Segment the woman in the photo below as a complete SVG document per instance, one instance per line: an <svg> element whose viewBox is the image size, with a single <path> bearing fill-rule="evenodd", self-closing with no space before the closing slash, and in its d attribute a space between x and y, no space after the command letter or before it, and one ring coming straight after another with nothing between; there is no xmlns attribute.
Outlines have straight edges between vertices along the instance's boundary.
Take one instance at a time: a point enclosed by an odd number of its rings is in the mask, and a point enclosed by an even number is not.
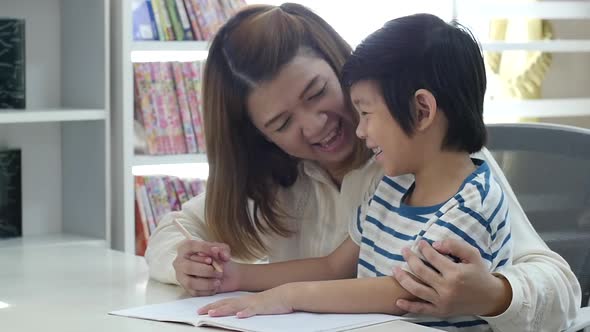
<svg viewBox="0 0 590 332"><path fill-rule="evenodd" d="M185 204L181 212L173 212L162 219L150 240L146 256L152 278L169 283L179 283L193 296L208 295L225 291L224 285L232 283L210 265L213 260L268 258L274 261L326 255L337 247L347 235L348 224L356 220L358 206L369 199L382 174L370 158L370 153L354 136L357 119L339 82L340 70L351 50L344 40L322 19L302 6L291 4L278 6L250 6L240 12L222 27L212 42L204 75L204 114L210 172L206 193ZM563 259L548 249L530 225L498 166L485 148L482 154L509 195L514 245L514 266L503 271L502 275L491 275L484 268L478 253L469 245L449 240L436 250L428 246L422 248L423 255L436 267L446 252L458 257L463 261L441 271L442 281L420 285L403 272L394 273L399 286L426 302L398 300L395 305L406 311L438 316L470 314L483 316L496 331L556 331L565 328L576 314L580 299L579 283ZM420 276L427 267L415 255L407 254L406 259L413 272ZM197 238L187 242L173 224L174 219L181 223ZM284 282L299 280L296 275L286 275Z"/></svg>

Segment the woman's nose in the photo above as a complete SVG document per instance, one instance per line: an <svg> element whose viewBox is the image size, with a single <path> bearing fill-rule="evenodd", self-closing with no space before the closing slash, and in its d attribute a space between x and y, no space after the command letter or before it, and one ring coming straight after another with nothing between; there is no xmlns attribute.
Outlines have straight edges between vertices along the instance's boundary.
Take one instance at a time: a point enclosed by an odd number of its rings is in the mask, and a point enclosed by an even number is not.
<svg viewBox="0 0 590 332"><path fill-rule="evenodd" d="M318 138L314 136L319 135L326 124L328 116L324 113L313 113L311 114L306 114L303 119L302 126L302 132L305 137L309 139Z"/></svg>

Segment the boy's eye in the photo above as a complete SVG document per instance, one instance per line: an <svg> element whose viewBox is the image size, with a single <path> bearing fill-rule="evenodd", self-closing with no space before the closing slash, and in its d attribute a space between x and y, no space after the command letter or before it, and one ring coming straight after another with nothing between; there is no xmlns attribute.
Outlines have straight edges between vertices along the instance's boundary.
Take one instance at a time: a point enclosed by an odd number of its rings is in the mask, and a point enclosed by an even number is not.
<svg viewBox="0 0 590 332"><path fill-rule="evenodd" d="M290 116L288 119L275 131L280 132L287 128L290 122L290 118L291 120Z"/></svg>
<svg viewBox="0 0 590 332"><path fill-rule="evenodd" d="M310 101L324 94L325 90L326 90L327 82L326 82L318 92L317 92L313 95L307 98L308 101Z"/></svg>

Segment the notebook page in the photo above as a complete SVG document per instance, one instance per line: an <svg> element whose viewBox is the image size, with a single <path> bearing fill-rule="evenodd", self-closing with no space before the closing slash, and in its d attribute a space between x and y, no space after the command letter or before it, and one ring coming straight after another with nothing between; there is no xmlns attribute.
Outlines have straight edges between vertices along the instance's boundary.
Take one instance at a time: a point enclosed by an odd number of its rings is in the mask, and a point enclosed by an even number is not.
<svg viewBox="0 0 590 332"><path fill-rule="evenodd" d="M299 312L285 315L272 315L256 316L245 319L239 319L234 316L226 317L209 317L205 315L197 316L197 309L209 303L225 298L248 294L244 292L235 292L206 297L192 298L110 312L113 315L161 321L181 322L197 326L207 325L249 332L331 332L342 331L360 327L378 324L402 318L397 316L378 314L320 314Z"/></svg>

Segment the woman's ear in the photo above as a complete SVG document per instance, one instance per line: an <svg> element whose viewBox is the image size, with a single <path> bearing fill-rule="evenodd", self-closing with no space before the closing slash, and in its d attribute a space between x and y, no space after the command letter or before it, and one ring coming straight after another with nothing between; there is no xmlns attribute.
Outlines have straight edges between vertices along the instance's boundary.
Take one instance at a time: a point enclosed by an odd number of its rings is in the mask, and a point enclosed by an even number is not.
<svg viewBox="0 0 590 332"><path fill-rule="evenodd" d="M415 92L414 97L414 108L415 130L419 131L423 131L430 127L434 120L437 113L437 106L436 99L431 92L425 89L420 89Z"/></svg>

